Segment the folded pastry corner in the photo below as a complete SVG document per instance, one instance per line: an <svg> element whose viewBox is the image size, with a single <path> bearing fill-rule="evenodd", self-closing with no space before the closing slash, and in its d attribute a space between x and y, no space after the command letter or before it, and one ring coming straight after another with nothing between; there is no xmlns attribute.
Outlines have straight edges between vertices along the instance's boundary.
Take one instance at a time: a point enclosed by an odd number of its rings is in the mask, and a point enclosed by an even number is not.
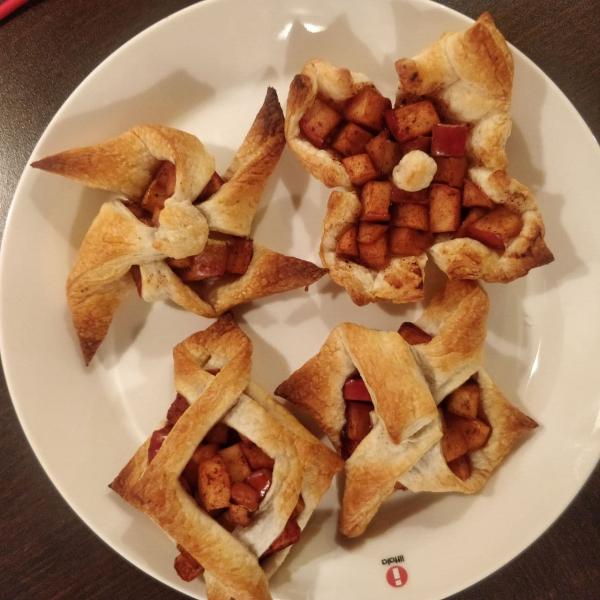
<svg viewBox="0 0 600 600"><path fill-rule="evenodd" d="M238 327L230 315L225 315L207 329L191 336L175 347L173 354L177 395L167 412L166 423L144 443L111 484L113 490L156 522L176 542L179 552L173 565L183 580L190 581L204 574L209 600L230 599L271 599L267 579L285 558L291 546L295 543L341 464L339 457L315 438L282 406L250 379L252 348L250 340Z"/></svg>
<svg viewBox="0 0 600 600"><path fill-rule="evenodd" d="M94 146L69 150L34 162L32 166L71 178L85 185L121 194L125 199L105 202L85 237L67 282L67 298L86 363L90 361L107 333L114 314L122 299L135 281L140 296L147 301L169 299L186 309L205 317L216 317L235 305L272 294L310 285L326 272L309 262L280 254L256 244L249 238L252 223L267 180L277 163L285 144L283 115L275 90L269 87L265 100L250 129L223 177L215 171L214 159L197 138L187 133L160 125L140 125L115 138Z"/></svg>
<svg viewBox="0 0 600 600"><path fill-rule="evenodd" d="M340 531L351 538L362 534L386 498L393 493L395 484L441 436L436 406L408 345L397 333L371 330L355 324L345 323L334 328L319 352L277 388L276 394L305 409L323 430L345 459L345 485L340 516Z"/></svg>

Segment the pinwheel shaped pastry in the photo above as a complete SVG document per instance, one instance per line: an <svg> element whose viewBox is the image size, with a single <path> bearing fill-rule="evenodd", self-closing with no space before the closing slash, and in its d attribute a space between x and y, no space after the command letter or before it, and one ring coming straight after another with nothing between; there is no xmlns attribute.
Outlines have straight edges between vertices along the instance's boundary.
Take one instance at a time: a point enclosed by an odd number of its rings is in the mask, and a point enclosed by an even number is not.
<svg viewBox="0 0 600 600"><path fill-rule="evenodd" d="M544 241L544 227L538 205L530 190L507 174L506 142L512 126L509 111L512 91L513 65L510 49L487 12L466 32L448 34L413 59L400 59L395 63L400 82L394 109L365 75L318 60L310 61L291 83L286 116L286 139L304 166L327 186L345 188L332 193L328 203L321 246L321 259L335 281L345 287L357 305L384 299L399 303L417 300L423 297L423 271L427 258L426 251L451 279L481 279L492 282L508 282L526 274L530 269L554 260Z"/></svg>
<svg viewBox="0 0 600 600"><path fill-rule="evenodd" d="M406 487L413 490L474 492L478 490L524 432L534 423L505 400L480 367L489 299L476 282L451 281L432 301L418 322L421 327L411 323L403 324L399 333L376 331L346 323L335 328L319 352L278 387L276 393L307 410L346 459L346 482L340 516L340 530L352 538L363 533L383 501L396 489Z"/></svg>
<svg viewBox="0 0 600 600"><path fill-rule="evenodd" d="M67 282L67 298L86 363L91 360L107 332L117 307L136 282L140 296L147 301L169 299L188 310L206 317L215 317L234 306L265 296L309 285L321 277L323 270L308 262L276 253L250 240L251 227L266 181L276 165L284 146L283 116L275 91L269 87L264 103L223 178L215 172L214 160L197 138L185 132L158 125L140 125L115 138L95 146L71 150L39 160L33 166L77 180L85 185L121 194L127 199L105 202L86 234Z"/></svg>
<svg viewBox="0 0 600 600"><path fill-rule="evenodd" d="M166 424L151 435L111 484L112 489L159 524L176 543L180 552L174 562L180 577L190 581L203 573L209 600L257 600L270 598L267 580L283 560L299 536L336 472L342 467L342 461L311 434L284 408L250 379L252 344L229 315L225 315L205 331L194 334L175 347L173 354L177 397L168 410Z"/></svg>

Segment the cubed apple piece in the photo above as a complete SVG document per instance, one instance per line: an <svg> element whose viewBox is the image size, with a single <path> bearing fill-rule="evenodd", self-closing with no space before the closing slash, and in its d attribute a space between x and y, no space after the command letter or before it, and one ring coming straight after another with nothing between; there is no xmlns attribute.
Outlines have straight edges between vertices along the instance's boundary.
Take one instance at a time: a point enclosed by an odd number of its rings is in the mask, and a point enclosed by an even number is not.
<svg viewBox="0 0 600 600"><path fill-rule="evenodd" d="M349 156L365 152L365 146L373 136L368 131L353 123L346 123L336 136L330 147L344 156Z"/></svg>
<svg viewBox="0 0 600 600"><path fill-rule="evenodd" d="M231 489L231 484L225 461L218 455L200 463L198 471L198 492L202 503L207 512L228 507L230 503Z"/></svg>
<svg viewBox="0 0 600 600"><path fill-rule="evenodd" d="M247 527L251 521L251 515L249 510L240 504L231 504L224 514L221 521L225 528L231 531L237 527Z"/></svg>
<svg viewBox="0 0 600 600"><path fill-rule="evenodd" d="M429 203L430 188L429 187L413 192L409 192L401 189L393 185L392 200L393 203L425 204Z"/></svg>
<svg viewBox="0 0 600 600"><path fill-rule="evenodd" d="M493 208L495 205L493 201L478 186L469 180L465 179L463 191L463 207L472 207Z"/></svg>
<svg viewBox="0 0 600 600"><path fill-rule="evenodd" d="M147 189L141 202L142 207L151 212L160 211L164 207L164 203L168 198L172 196L175 190L176 178L176 169L174 164L168 161L163 161L160 165L152 181Z"/></svg>
<svg viewBox="0 0 600 600"><path fill-rule="evenodd" d="M392 225L400 227L407 227L418 230L425 231L429 231L429 210L427 206L422 204L403 203L392 206Z"/></svg>
<svg viewBox="0 0 600 600"><path fill-rule="evenodd" d="M452 461L448 462L448 466L455 476L464 481L468 479L471 474L471 466L469 458L467 454L466 454Z"/></svg>
<svg viewBox="0 0 600 600"><path fill-rule="evenodd" d="M212 443L216 444L220 446L227 444L229 437L229 427L223 423L217 423L209 430L204 439L204 443Z"/></svg>
<svg viewBox="0 0 600 600"><path fill-rule="evenodd" d="M463 124L445 124L439 123L434 126L432 131L431 152L432 156L441 156L460 157L465 155L468 130L467 126Z"/></svg>
<svg viewBox="0 0 600 600"><path fill-rule="evenodd" d="M468 452L479 449L484 446L488 439L491 432L490 426L476 419L467 419L454 415L451 413L447 413L445 418L447 428L460 432L466 443Z"/></svg>
<svg viewBox="0 0 600 600"><path fill-rule="evenodd" d="M175 398L169 407L166 419L169 424L173 426L178 420L182 414L186 411L189 406L189 403L185 397L181 394L177 393Z"/></svg>
<svg viewBox="0 0 600 600"><path fill-rule="evenodd" d="M467 228L467 235L495 249L503 250L508 242L519 234L523 225L522 219L519 214L504 206L498 206L471 224Z"/></svg>
<svg viewBox="0 0 600 600"><path fill-rule="evenodd" d="M384 236L371 243L359 243L359 258L363 265L374 270L381 270L387 267L389 263L387 236Z"/></svg>
<svg viewBox="0 0 600 600"><path fill-rule="evenodd" d="M351 440L356 441L360 441L368 434L372 427L370 413L373 409L373 404L362 402L346 401L346 436Z"/></svg>
<svg viewBox="0 0 600 600"><path fill-rule="evenodd" d="M226 272L235 275L242 275L246 273L253 256L253 241L249 239L238 238L234 238L228 241L228 252L226 268Z"/></svg>
<svg viewBox="0 0 600 600"><path fill-rule="evenodd" d="M216 455L218 448L216 444L200 444L195 451L183 470L182 474L188 485L192 491L192 493L197 489L199 473L198 472L199 464L204 461Z"/></svg>
<svg viewBox="0 0 600 600"><path fill-rule="evenodd" d="M340 236L336 244L336 253L342 257L351 258L358 258L358 245L357 241L358 229L357 225L352 225Z"/></svg>
<svg viewBox="0 0 600 600"><path fill-rule="evenodd" d="M329 136L342 120L344 118L339 113L321 99L316 98L313 104L305 113L299 122L299 126L302 133L312 144L318 148L324 148L328 141Z"/></svg>
<svg viewBox="0 0 600 600"><path fill-rule="evenodd" d="M303 495L299 495L297 503L293 511L291 516L293 519L297 519L304 510L305 508L305 503L302 496Z"/></svg>
<svg viewBox="0 0 600 600"><path fill-rule="evenodd" d="M446 422L445 430L441 442L441 447L443 455L447 463L448 463L464 455L468 452L468 444L461 430L451 425L451 423Z"/></svg>
<svg viewBox="0 0 600 600"><path fill-rule="evenodd" d="M429 342L434 338L432 336L411 322L404 322L397 331L409 345L415 345Z"/></svg>
<svg viewBox="0 0 600 600"><path fill-rule="evenodd" d="M244 440L241 445L241 448L251 468L254 470L265 468L272 469L274 465L274 460L255 444L248 440Z"/></svg>
<svg viewBox="0 0 600 600"><path fill-rule="evenodd" d="M405 227L392 227L390 231L390 254L396 256L418 256L425 252L430 247L433 242L433 237L429 232L425 232Z"/></svg>
<svg viewBox="0 0 600 600"><path fill-rule="evenodd" d="M294 518L290 518L281 534L275 539L263 555L263 557L284 549L289 546L295 543L299 540L301 533L300 527Z"/></svg>
<svg viewBox="0 0 600 600"><path fill-rule="evenodd" d="M411 140L410 140L401 144L401 150L403 155L414 150L419 150L425 152L426 154L430 154L431 148L431 137L427 136L419 136Z"/></svg>
<svg viewBox="0 0 600 600"><path fill-rule="evenodd" d="M204 572L204 568L186 551L182 547L178 546L180 553L174 560L174 568L181 579L187 582L191 582L198 577Z"/></svg>
<svg viewBox="0 0 600 600"><path fill-rule="evenodd" d="M358 228L358 233L357 238L359 245L364 243L368 244L372 243L384 237L388 229L388 226L384 224L371 223L367 222L360 222Z"/></svg>
<svg viewBox="0 0 600 600"><path fill-rule="evenodd" d="M194 202L195 203L205 201L218 191L225 182L216 171L212 175L208 182L198 196Z"/></svg>
<svg viewBox="0 0 600 600"><path fill-rule="evenodd" d="M383 96L373 87L366 87L348 101L345 108L344 113L345 118L352 122L376 131L382 130L384 123L384 115L385 111L391 109L391 101Z"/></svg>
<svg viewBox="0 0 600 600"><path fill-rule="evenodd" d="M474 207L469 209L469 211L467 215L464 219L459 228L455 233L454 237L466 237L468 234L468 227L473 223L478 220L488 212L488 210L480 207Z"/></svg>
<svg viewBox="0 0 600 600"><path fill-rule="evenodd" d="M241 482L236 482L231 487L231 499L233 503L240 505L247 509L248 511L253 512L257 510L260 503L260 499L259 492L247 483Z"/></svg>
<svg viewBox="0 0 600 600"><path fill-rule="evenodd" d="M477 383L473 382L466 382L450 394L446 401L446 409L449 413L469 419L475 419L477 415L480 398L480 389Z"/></svg>
<svg viewBox="0 0 600 600"><path fill-rule="evenodd" d="M435 233L450 232L456 231L460 227L461 213L461 195L460 190L443 184L435 184L431 186L430 197L430 230Z"/></svg>
<svg viewBox="0 0 600 600"><path fill-rule="evenodd" d="M170 425L167 425L162 428L154 431L151 436L148 448L148 462L152 461L160 449L164 441L168 435L172 428Z"/></svg>
<svg viewBox="0 0 600 600"><path fill-rule="evenodd" d="M228 246L225 242L209 240L208 241L202 253L192 257L192 264L189 268L178 271L178 274L182 281L187 282L199 281L210 278L217 277L224 275L226 271L228 256Z"/></svg>
<svg viewBox="0 0 600 600"><path fill-rule="evenodd" d="M435 108L430 101L425 100L416 103L404 105L394 109L386 111L385 116L387 125L392 135L400 142L404 142L420 136L428 135L432 130L433 126L439 122L439 118Z"/></svg>
<svg viewBox="0 0 600 600"><path fill-rule="evenodd" d="M266 495L270 487L272 479L272 470L264 468L252 472L246 479L245 482L254 488L258 492L261 499Z"/></svg>
<svg viewBox="0 0 600 600"><path fill-rule="evenodd" d="M342 161L343 165L347 172L351 182L354 186L359 186L363 185L369 181L377 178L378 172L370 159L368 154L364 153L343 158Z"/></svg>
<svg viewBox="0 0 600 600"><path fill-rule="evenodd" d="M433 157L437 165L437 170L434 176L434 182L447 184L453 187L460 188L463 186L465 177L467 172L468 164L466 157Z"/></svg>
<svg viewBox="0 0 600 600"><path fill-rule="evenodd" d="M389 175L402 157L402 153L400 145L396 142L389 139L389 133L385 130L379 134L367 143L365 149L370 158L380 175L385 176Z"/></svg>
<svg viewBox="0 0 600 600"><path fill-rule="evenodd" d="M343 388L343 396L344 400L370 402L372 402L370 394L363 380L357 377L350 377L345 382Z"/></svg>
<svg viewBox="0 0 600 600"><path fill-rule="evenodd" d="M390 218L389 208L391 200L393 185L387 181L370 181L365 184L362 190L361 195L362 207L361 220L368 221L388 221Z"/></svg>
<svg viewBox="0 0 600 600"><path fill-rule="evenodd" d="M238 443L231 446L224 448L218 452L225 462L232 483L235 483L243 481L250 475L252 471L244 454L241 448L241 443Z"/></svg>

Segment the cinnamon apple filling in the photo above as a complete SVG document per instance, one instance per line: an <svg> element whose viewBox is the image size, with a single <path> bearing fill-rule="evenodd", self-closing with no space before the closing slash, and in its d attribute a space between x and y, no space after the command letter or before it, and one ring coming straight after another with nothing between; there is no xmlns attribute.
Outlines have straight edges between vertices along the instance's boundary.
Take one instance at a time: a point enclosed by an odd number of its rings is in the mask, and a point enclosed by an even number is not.
<svg viewBox="0 0 600 600"><path fill-rule="evenodd" d="M345 401L345 410L346 422L342 434L342 455L344 459L350 458L356 448L364 438L372 430L372 424L370 414L374 407L370 394L364 382L358 373L349 377L345 382L343 388L343 397Z"/></svg>
<svg viewBox="0 0 600 600"><path fill-rule="evenodd" d="M194 287L195 283L228 275L233 276L240 276L246 273L253 256L253 240L227 235L219 235L209 239L202 253L180 259L169 258L165 261L183 282ZM168 161L162 161L153 179L140 202L129 201L124 203L137 218L149 226L158 226L160 213L166 200L173 195L175 188L175 165ZM215 172L193 204L198 204L210 198L226 182ZM131 268L131 274L141 297L142 282L139 267L136 265Z"/></svg>
<svg viewBox="0 0 600 600"><path fill-rule="evenodd" d="M469 125L445 121L431 100L421 97L400 98L395 107L371 85L344 103L336 103L319 96L300 120L300 132L309 142L341 161L361 200L362 210L358 221L349 226L338 239L336 251L339 258L355 262L375 270L385 269L392 257L417 256L426 251L438 237L470 237L500 253L521 232L522 216L503 205L497 205L474 183L467 178L469 163L466 153Z"/></svg>
<svg viewBox="0 0 600 600"><path fill-rule="evenodd" d="M483 448L490 437L491 429L481 403L481 391L477 382L471 379L455 390L442 401L440 408L443 423L442 452L450 470L461 480L467 480L471 475L471 468L470 453Z"/></svg>
<svg viewBox="0 0 600 600"><path fill-rule="evenodd" d="M471 475L471 464L469 453L484 447L491 433L491 428L481 403L481 391L479 385L474 379L470 379L444 398L439 407L443 425L443 435L441 443L442 452L450 470L458 477L463 480L467 480ZM433 337L412 323L408 322L402 324L398 331L405 341L411 345L426 343L430 342Z"/></svg>
<svg viewBox="0 0 600 600"><path fill-rule="evenodd" d="M273 474L274 460L249 439L224 423L218 422L206 435L197 447L181 474L179 479L182 486L198 505L229 531L250 525L270 487ZM148 449L148 462L152 461L175 424L190 405L184 396L178 393L168 410L165 426L153 432ZM282 532L263 555L267 556L297 542L300 535L300 528L296 519L305 506L300 496L297 506ZM179 553L174 562L175 570L183 580L190 581L202 574L204 568L184 549L178 546Z"/></svg>

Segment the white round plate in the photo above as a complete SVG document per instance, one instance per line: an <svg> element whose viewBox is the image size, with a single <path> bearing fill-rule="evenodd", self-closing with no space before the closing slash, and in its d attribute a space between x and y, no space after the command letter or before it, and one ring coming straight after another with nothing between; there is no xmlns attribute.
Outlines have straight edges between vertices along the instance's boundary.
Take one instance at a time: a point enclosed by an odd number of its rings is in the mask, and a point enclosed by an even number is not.
<svg viewBox="0 0 600 600"><path fill-rule="evenodd" d="M337 490L331 490L271 585L276 598L421 599L444 597L479 580L517 555L553 522L585 482L600 453L599 414L600 370L597 366L600 313L600 205L593 196L600 170L600 151L590 131L557 87L531 62L515 50L514 130L508 146L512 174L536 190L556 261L509 285L487 285L491 300L486 367L508 396L541 425L508 459L477 496L397 494L386 503L363 538L352 543L336 538ZM171 350L177 342L210 322L166 304L147 305L133 297L123 306L91 368L84 368L65 302L64 285L78 245L107 194L28 168L24 173L11 208L2 249L1 349L8 384L20 421L43 467L71 507L108 544L148 574L189 595L203 597L202 583L182 583L172 568L175 546L153 523L128 506L106 486L163 416L173 396ZM221 0L202 2L168 18L140 34L102 63L76 90L54 118L34 151L33 158L106 139L142 122L157 122L188 130L202 139L216 156L221 171L246 132L269 84L275 86L284 105L290 80L308 58L320 57L368 74L391 97L395 86L394 58L413 55L445 31L467 28L471 20L439 5L423 1L373 2L330 0ZM272 297L235 311L254 343L254 378L271 390L318 349L332 327L345 319L378 328L394 329L412 310L385 306L355 307L341 289L325 278L309 290ZM327 190L310 178L286 149L266 195L254 237L275 250L316 261ZM386 559L401 556L409 580L399 589L388 584Z"/></svg>

